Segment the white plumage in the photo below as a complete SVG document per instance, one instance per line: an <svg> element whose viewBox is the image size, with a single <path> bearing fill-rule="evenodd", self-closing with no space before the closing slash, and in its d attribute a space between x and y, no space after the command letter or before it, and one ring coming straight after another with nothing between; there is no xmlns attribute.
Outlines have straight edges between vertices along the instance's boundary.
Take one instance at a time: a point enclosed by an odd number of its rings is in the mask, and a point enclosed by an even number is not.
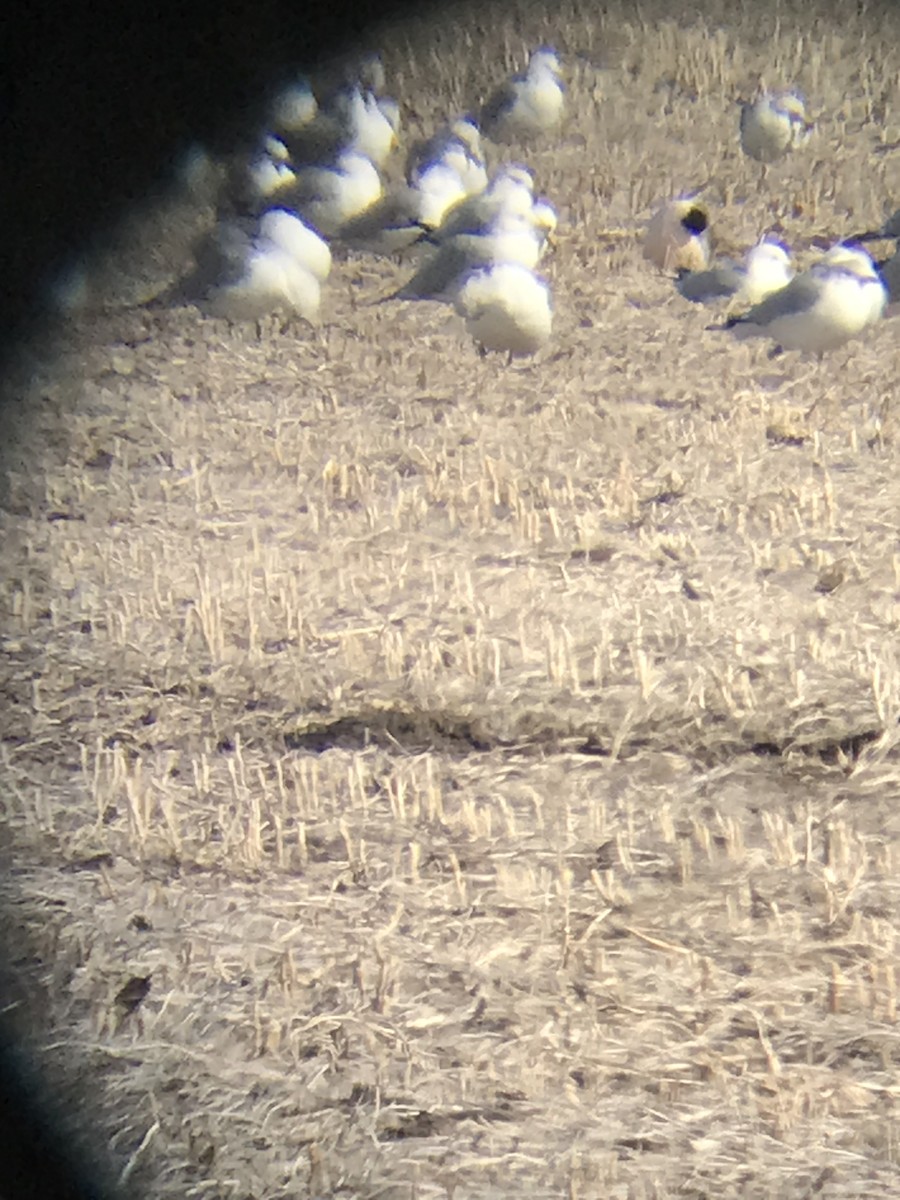
<svg viewBox="0 0 900 1200"><path fill-rule="evenodd" d="M461 232L443 241L435 253L422 264L413 276L392 298L413 299L454 300L465 275L474 268L500 263L518 264L528 269L535 268L541 256L546 235L528 215L501 211L487 227L476 232Z"/></svg>
<svg viewBox="0 0 900 1200"><path fill-rule="evenodd" d="M814 124L807 117L804 99L796 92L789 90L774 92L763 91L753 102L742 104L740 122L740 139L742 148L746 154L765 165L775 162L790 150L804 143L810 135Z"/></svg>
<svg viewBox="0 0 900 1200"><path fill-rule="evenodd" d="M340 232L343 240L356 247L380 254L393 254L411 246L422 238L425 231L434 230L441 224L448 210L466 197L466 191L456 171L442 162L437 162L418 173L415 183L399 185L359 216L345 223Z"/></svg>
<svg viewBox="0 0 900 1200"><path fill-rule="evenodd" d="M439 164L455 170L467 195L474 195L484 190L488 183L488 179L480 133L477 125L471 117L464 116L447 123L431 137L413 146L408 155L406 165L406 173L409 183L415 186L422 173Z"/></svg>
<svg viewBox="0 0 900 1200"><path fill-rule="evenodd" d="M343 122L345 130L345 148L363 154L378 167L384 166L396 144L399 127L399 108L393 100L378 97L372 92L364 93L359 87L355 87L340 95L336 103L336 112Z"/></svg>
<svg viewBox="0 0 900 1200"><path fill-rule="evenodd" d="M795 276L787 286L771 295L741 316L730 319L726 327L732 329L738 337L765 336L772 338L785 349L796 349L821 355L858 335L882 316L887 302L887 290L869 255L861 248L838 243L807 270Z"/></svg>
<svg viewBox="0 0 900 1200"><path fill-rule="evenodd" d="M267 211L260 220L259 229L260 234L288 253L320 282L324 282L332 268L332 256L328 244L297 215L286 210L277 208Z"/></svg>
<svg viewBox="0 0 900 1200"><path fill-rule="evenodd" d="M311 123L317 115L318 105L310 84L305 77L300 77L278 91L270 105L269 114L272 125L278 133L297 133Z"/></svg>
<svg viewBox="0 0 900 1200"><path fill-rule="evenodd" d="M515 263L501 262L472 272L464 280L455 301L456 310L464 318L468 332L483 350L503 352L512 357L533 354L549 341L552 328L552 305L549 286L525 266Z"/></svg>
<svg viewBox="0 0 900 1200"><path fill-rule="evenodd" d="M481 122L486 134L497 141L525 141L553 132L561 123L564 107L564 92L558 55L551 48L542 47L532 54L525 72L514 76L494 92L482 109Z"/></svg>
<svg viewBox="0 0 900 1200"><path fill-rule="evenodd" d="M337 234L345 224L377 203L383 195L383 185L377 168L366 156L356 151L344 151L333 166L307 167L298 172L296 184L285 194L285 203L290 203L319 233L327 236Z"/></svg>
<svg viewBox="0 0 900 1200"><path fill-rule="evenodd" d="M470 196L447 211L445 218L434 234L434 241L441 242L461 232L477 232L486 228L501 214L524 216L530 213L534 204L534 179L532 173L525 167L515 164L508 164L499 169L484 191Z"/></svg>
<svg viewBox="0 0 900 1200"><path fill-rule="evenodd" d="M786 286L794 275L788 250L774 238L764 238L748 251L742 263L724 261L708 270L681 273L677 285L680 294L692 302L705 303L726 297L733 297L735 304L757 304L770 294Z"/></svg>

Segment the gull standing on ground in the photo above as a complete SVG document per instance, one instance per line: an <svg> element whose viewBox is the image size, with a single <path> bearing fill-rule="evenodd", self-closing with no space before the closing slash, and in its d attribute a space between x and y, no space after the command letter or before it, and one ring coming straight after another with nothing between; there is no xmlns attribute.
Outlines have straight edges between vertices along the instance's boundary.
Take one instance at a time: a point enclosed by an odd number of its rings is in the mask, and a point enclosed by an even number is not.
<svg viewBox="0 0 900 1200"><path fill-rule="evenodd" d="M278 137L268 136L254 147L237 153L230 157L226 166L226 181L223 207L256 216L295 183L297 176L290 163L287 148Z"/></svg>
<svg viewBox="0 0 900 1200"><path fill-rule="evenodd" d="M484 191L469 197L450 209L439 227L434 232L430 240L439 243L461 232L472 232L484 229L502 212L524 216L530 213L534 204L534 177L528 169L516 164L507 164L499 169Z"/></svg>
<svg viewBox="0 0 900 1200"><path fill-rule="evenodd" d="M266 212L260 220L260 233L291 255L302 267L313 275L320 283L326 280L332 268L332 254L327 242L305 223L297 214L281 208L273 208Z"/></svg>
<svg viewBox="0 0 900 1200"><path fill-rule="evenodd" d="M480 132L473 118L469 116L463 116L450 121L431 137L414 145L408 153L406 164L406 179L413 186L423 170L429 170L436 162L453 168L459 176L468 195L478 194L486 188L488 179Z"/></svg>
<svg viewBox="0 0 900 1200"><path fill-rule="evenodd" d="M680 271L676 287L682 296L692 302L705 303L731 296L735 305L755 305L774 292L786 286L794 276L788 249L774 237L764 237L748 251L742 264L727 260L707 270L698 272Z"/></svg>
<svg viewBox="0 0 900 1200"><path fill-rule="evenodd" d="M318 111L318 105L310 83L305 76L301 76L277 91L269 106L269 120L275 133L280 136L286 134L297 134L314 120Z"/></svg>
<svg viewBox="0 0 900 1200"><path fill-rule="evenodd" d="M789 151L807 141L814 126L807 116L805 103L801 95L792 89L773 92L762 91L754 101L742 103L740 119L740 141L743 152L763 165L763 179L769 165L782 157Z"/></svg>
<svg viewBox="0 0 900 1200"><path fill-rule="evenodd" d="M344 151L332 166L308 167L297 172L296 182L278 194L282 205L296 210L322 236L338 235L345 224L376 204L383 195L382 181L377 168L366 156L356 151Z"/></svg>
<svg viewBox="0 0 900 1200"><path fill-rule="evenodd" d="M867 252L856 246L838 243L807 270L795 276L787 286L771 295L743 315L730 318L723 327L733 330L738 337L766 336L775 340L782 348L813 352L821 358L825 351L842 345L882 317L887 301L887 290Z"/></svg>
<svg viewBox="0 0 900 1200"><path fill-rule="evenodd" d="M564 89L561 79L561 67L558 55L550 47L541 47L532 54L525 72L515 75L496 90L481 109L481 125L487 135L496 141L527 141L555 131L561 123L564 109Z"/></svg>
<svg viewBox="0 0 900 1200"><path fill-rule="evenodd" d="M552 305L549 285L525 266L516 263L500 262L472 271L464 278L455 299L455 310L465 319L467 330L479 346L481 352L496 351L507 353L509 363L514 357L534 354L550 339L552 324Z"/></svg>
<svg viewBox="0 0 900 1200"><path fill-rule="evenodd" d="M407 182L392 189L381 201L347 224L342 231L342 237L353 245L381 254L394 254L411 246L422 238L424 232L434 232L440 227L449 211L487 186L487 176L481 151L480 134L470 118L459 118L446 126L431 138L414 146L407 159Z"/></svg>
<svg viewBox="0 0 900 1200"><path fill-rule="evenodd" d="M421 240L424 233L438 229L449 209L466 198L467 193L462 181L453 167L439 161L419 171L414 183L398 185L374 205L341 227L341 239L352 245L375 253L388 255L400 252Z"/></svg>
<svg viewBox="0 0 900 1200"><path fill-rule="evenodd" d="M442 242L435 254L424 262L408 282L389 298L419 300L453 300L465 275L475 268L501 263L514 263L532 270L540 259L546 234L529 215L500 211L488 227L478 231L458 233Z"/></svg>
<svg viewBox="0 0 900 1200"><path fill-rule="evenodd" d="M318 318L320 302L320 282L330 270L330 251L294 214L281 210L273 210L262 215L255 233L248 232L245 223L227 221L220 223L196 252L196 269L178 288L176 294L192 300L210 314L234 320L258 320L272 312L288 310L312 322Z"/></svg>
<svg viewBox="0 0 900 1200"><path fill-rule="evenodd" d="M341 89L306 122L289 129L284 122L275 125L275 131L287 146L293 167L321 165L332 161L343 152L354 151L363 154L380 167L384 165L396 144L399 127L399 106L392 100L361 89L358 84Z"/></svg>
<svg viewBox="0 0 900 1200"><path fill-rule="evenodd" d="M709 220L706 211L695 200L696 192L665 202L655 211L648 224L643 245L644 257L655 264L659 269L667 272L680 270L703 271L710 265L710 248L708 230Z"/></svg>

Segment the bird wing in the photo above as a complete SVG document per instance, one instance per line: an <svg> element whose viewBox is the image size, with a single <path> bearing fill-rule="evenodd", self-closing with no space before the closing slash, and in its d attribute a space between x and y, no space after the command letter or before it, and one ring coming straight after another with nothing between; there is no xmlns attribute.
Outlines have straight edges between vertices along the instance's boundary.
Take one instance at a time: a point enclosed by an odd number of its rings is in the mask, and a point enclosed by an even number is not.
<svg viewBox="0 0 900 1200"><path fill-rule="evenodd" d="M683 298L695 303L706 303L712 300L733 295L739 290L743 283L744 273L735 263L724 263L712 269L694 272L682 269L678 274L676 286Z"/></svg>
<svg viewBox="0 0 900 1200"><path fill-rule="evenodd" d="M418 198L413 189L402 185L373 206L347 222L340 230L341 240L352 245L375 253L389 255L405 250L423 237L423 227L417 222Z"/></svg>
<svg viewBox="0 0 900 1200"><path fill-rule="evenodd" d="M296 167L325 163L333 160L340 152L348 138L345 124L337 117L329 113L319 112L310 124L295 132L283 134L282 138L289 152L289 162Z"/></svg>
<svg viewBox="0 0 900 1200"><path fill-rule="evenodd" d="M504 117L513 107L517 98L518 90L513 80L507 80L495 90L481 108L479 122L482 128L489 129Z"/></svg>
<svg viewBox="0 0 900 1200"><path fill-rule="evenodd" d="M465 246L454 241L442 246L438 252L421 265L409 281L394 294L393 298L402 299L435 299L443 296L448 290L453 282L459 278L471 264L471 257Z"/></svg>
<svg viewBox="0 0 900 1200"><path fill-rule="evenodd" d="M807 312L821 296L821 282L805 273L797 276L783 288L773 293L742 315L729 319L728 327L741 323L746 323L764 326L778 319Z"/></svg>

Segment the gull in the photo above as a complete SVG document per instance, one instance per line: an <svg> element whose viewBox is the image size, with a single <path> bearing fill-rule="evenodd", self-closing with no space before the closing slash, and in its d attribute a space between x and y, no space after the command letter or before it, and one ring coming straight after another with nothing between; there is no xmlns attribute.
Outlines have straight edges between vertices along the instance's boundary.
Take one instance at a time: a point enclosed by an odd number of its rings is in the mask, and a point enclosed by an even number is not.
<svg viewBox="0 0 900 1200"><path fill-rule="evenodd" d="M552 308L550 290L546 282L520 263L499 262L471 272L464 278L455 299L455 309L465 320L467 330L479 346L481 352L496 351L508 353L508 363L515 357L534 354L549 340L552 324Z"/></svg>
<svg viewBox="0 0 900 1200"><path fill-rule="evenodd" d="M339 90L327 104L321 106L311 120L293 129L285 128L283 124L275 130L287 145L291 162L295 167L321 165L331 162L343 152L354 151L363 154L379 167L385 164L397 142L400 116L398 105L391 99L378 96L355 85Z"/></svg>
<svg viewBox="0 0 900 1200"><path fill-rule="evenodd" d="M466 198L467 193L462 181L453 167L439 161L419 171L414 183L399 185L359 216L347 222L340 231L342 239L356 246L381 254L393 254L409 247L439 227L449 209Z"/></svg>
<svg viewBox="0 0 900 1200"><path fill-rule="evenodd" d="M277 134L296 134L311 124L318 112L318 104L310 84L305 76L301 76L278 91L269 106L269 121Z"/></svg>
<svg viewBox="0 0 900 1200"><path fill-rule="evenodd" d="M363 154L349 150L343 152L332 166L308 167L298 170L296 182L279 194L280 202L298 211L318 233L325 236L337 235L344 225L377 203L383 195L382 180L375 165Z"/></svg>
<svg viewBox="0 0 900 1200"><path fill-rule="evenodd" d="M478 194L486 188L488 180L480 132L473 118L469 116L461 116L447 123L431 137L414 145L409 151L406 162L406 176L409 183L413 186L420 175L438 163L453 168L459 176L468 195Z"/></svg>
<svg viewBox="0 0 900 1200"><path fill-rule="evenodd" d="M742 264L727 260L705 271L680 271L676 287L684 298L697 303L705 303L725 297L733 297L735 304L757 304L770 294L786 286L794 276L788 249L775 238L764 237L748 251Z"/></svg>
<svg viewBox="0 0 900 1200"><path fill-rule="evenodd" d="M378 167L383 167L397 143L400 120L399 106L392 99L377 96L371 91L364 92L357 86L346 92L340 93L335 102L335 111L342 121L346 132L346 146L365 155Z"/></svg>
<svg viewBox="0 0 900 1200"><path fill-rule="evenodd" d="M484 105L481 112L481 126L494 141L526 141L556 130L562 121L564 103L564 89L560 77L561 70L559 58L555 51L547 47L541 47L532 54L526 72L515 75L496 90Z"/></svg>
<svg viewBox="0 0 900 1200"><path fill-rule="evenodd" d="M516 164L508 164L500 168L483 192L470 196L449 210L439 227L434 231L431 240L439 243L461 232L471 232L486 228L501 211L524 216L530 212L534 203L534 177L528 169Z"/></svg>
<svg viewBox="0 0 900 1200"><path fill-rule="evenodd" d="M480 231L460 232L445 240L434 255L426 260L407 283L389 298L422 300L426 299L450 301L454 299L464 277L472 269L500 263L514 263L529 269L535 268L540 258L545 237L530 216L500 211L486 228Z"/></svg>
<svg viewBox="0 0 900 1200"><path fill-rule="evenodd" d="M357 77L361 85L367 90L378 96L383 95L386 84L386 74L382 59L378 52L372 52L364 55L359 61L357 67Z"/></svg>
<svg viewBox="0 0 900 1200"><path fill-rule="evenodd" d="M900 249L897 249L893 256L876 264L888 291L888 299L890 303L900 303Z"/></svg>
<svg viewBox="0 0 900 1200"><path fill-rule="evenodd" d="M241 151L231 157L226 167L227 179L224 206L255 215L274 201L282 193L296 183L297 176L288 159L287 146L278 138L269 135L258 145L248 150Z"/></svg>
<svg viewBox="0 0 900 1200"><path fill-rule="evenodd" d="M740 139L742 150L749 156L763 164L763 175L768 165L778 160L790 150L808 140L814 124L807 118L805 103L801 95L792 89L772 92L762 91L755 100L741 104Z"/></svg>
<svg viewBox="0 0 900 1200"><path fill-rule="evenodd" d="M281 208L273 208L263 215L259 223L260 233L289 254L321 283L327 279L332 267L332 254L327 242L305 223L297 214Z"/></svg>
<svg viewBox="0 0 900 1200"><path fill-rule="evenodd" d="M662 204L655 212L648 223L643 246L644 257L654 263L660 270L669 271L703 271L710 265L710 250L708 231L708 217L705 210L695 202L696 192L675 198Z"/></svg>
<svg viewBox="0 0 900 1200"><path fill-rule="evenodd" d="M795 276L786 287L770 295L743 315L729 318L724 327L734 330L738 337L769 336L783 348L814 352L821 358L825 351L844 344L882 316L887 302L887 290L867 252L857 246L838 243L808 269Z"/></svg>
<svg viewBox="0 0 900 1200"><path fill-rule="evenodd" d="M304 231L290 225L298 219L280 210L272 210L260 219L256 233L249 233L244 222L222 221L196 252L196 270L179 286L178 295L196 302L210 314L238 321L257 320L273 312L288 310L310 321L317 320L320 303L320 279L306 263L312 261L321 276L324 270L324 259L311 250L303 235Z"/></svg>

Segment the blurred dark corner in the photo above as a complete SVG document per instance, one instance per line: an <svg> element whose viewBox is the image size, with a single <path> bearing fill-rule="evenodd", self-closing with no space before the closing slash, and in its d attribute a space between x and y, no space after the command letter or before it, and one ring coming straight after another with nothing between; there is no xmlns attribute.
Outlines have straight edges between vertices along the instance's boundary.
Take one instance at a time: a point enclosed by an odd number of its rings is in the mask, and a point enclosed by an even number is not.
<svg viewBox="0 0 900 1200"><path fill-rule="evenodd" d="M116 218L130 202L145 196L179 152L195 141L221 148L259 109L266 89L293 71L305 69L344 51L369 50L378 45L379 28L425 7L406 0L292 0L258 0L207 5L161 0L151 5L118 0L92 0L61 7L12 1L0 16L0 369L10 368L17 345L40 334L41 295L55 268ZM116 1195L109 1172L94 1156L73 1150L64 1130L72 1096L62 1106L38 1076L28 1048L18 1040L22 1025L39 1026L41 964L29 956L26 933L7 909L0 941L0 1200L64 1200ZM84 1109L90 1107L89 1080L85 1080ZM13 866L4 850L0 870Z"/></svg>

